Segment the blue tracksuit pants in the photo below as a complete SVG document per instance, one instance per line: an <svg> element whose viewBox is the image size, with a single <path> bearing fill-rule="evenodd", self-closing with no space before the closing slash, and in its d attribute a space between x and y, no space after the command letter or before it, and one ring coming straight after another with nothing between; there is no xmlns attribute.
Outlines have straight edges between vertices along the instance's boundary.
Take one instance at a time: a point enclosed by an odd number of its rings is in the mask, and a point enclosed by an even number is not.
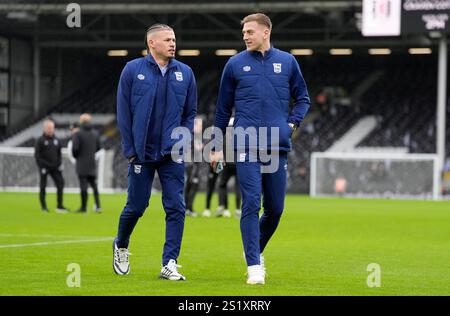
<svg viewBox="0 0 450 316"><path fill-rule="evenodd" d="M241 232L246 259L248 266L260 264L260 255L264 250L268 242L274 233L277 227L284 208L284 202L286 189L287 175L287 152L279 152L279 163L277 168L272 173L261 173L261 166L270 164L262 162L259 158L256 162L243 161L245 162L240 162L238 157L236 165L240 188L242 193L242 213L240 223ZM263 213L260 219L259 214L261 206L261 195L263 195Z"/></svg>
<svg viewBox="0 0 450 316"><path fill-rule="evenodd" d="M185 214L185 205L183 193L184 185L184 162L180 163L174 162L170 157L165 157L163 161L140 164L141 163L133 163L129 164L128 178L128 195L127 202L120 217L118 232L116 243L119 248L128 248L129 240L133 230L139 218L143 215L146 208L148 208L155 171L157 171L159 176L162 188L162 201L166 216L166 237L163 251L162 264L166 265L170 259L177 260L180 250L184 226Z"/></svg>

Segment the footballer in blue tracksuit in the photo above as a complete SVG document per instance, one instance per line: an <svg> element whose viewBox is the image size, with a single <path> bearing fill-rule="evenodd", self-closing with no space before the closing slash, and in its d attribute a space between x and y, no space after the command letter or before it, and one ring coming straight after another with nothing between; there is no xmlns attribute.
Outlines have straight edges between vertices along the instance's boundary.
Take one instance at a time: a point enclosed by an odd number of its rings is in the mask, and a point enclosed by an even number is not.
<svg viewBox="0 0 450 316"><path fill-rule="evenodd" d="M166 216L166 236L163 253L160 277L171 280L182 280L186 278L178 272L177 259L179 255L183 234L185 215L185 203L183 194L185 163L180 159L174 161L171 156L173 145L180 139L172 139L171 134L174 129L182 127L192 133L197 103L197 91L195 77L190 67L174 59L176 43L174 31L169 26L162 24L155 24L148 29L145 37L148 53L146 57L133 60L127 63L121 74L117 95L117 120L121 135L123 152L129 161L128 178L128 195L126 204L120 216L118 233L113 245L114 255L113 267L115 272L120 275L128 274L130 270L128 246L130 237L137 222L148 206L155 172L158 172L162 188L162 201Z"/></svg>
<svg viewBox="0 0 450 316"><path fill-rule="evenodd" d="M224 134L233 109L235 110L234 128L236 138L237 128L247 129L253 127L258 130L265 127L270 131L272 127L278 130L279 139L274 139L268 134L264 143L260 132L256 134L257 141L256 146L250 142L235 144L237 172L243 201L240 225L248 273L247 284L265 284L265 270L263 252L267 244L277 227L284 208L287 174L287 154L291 149L291 134L300 125L310 106L310 99L299 65L294 57L290 54L272 47L270 43L270 34L272 26L270 18L263 14L258 13L249 15L242 20L243 36L247 49L229 59L223 71L216 108L215 126ZM262 150L269 152L273 157L277 156L279 162L275 169L263 173L261 167L269 163L261 158L260 154ZM224 156L220 148L211 153L213 169ZM263 215L259 218L261 204L261 194L263 198ZM292 98L293 106L289 112L289 104Z"/></svg>

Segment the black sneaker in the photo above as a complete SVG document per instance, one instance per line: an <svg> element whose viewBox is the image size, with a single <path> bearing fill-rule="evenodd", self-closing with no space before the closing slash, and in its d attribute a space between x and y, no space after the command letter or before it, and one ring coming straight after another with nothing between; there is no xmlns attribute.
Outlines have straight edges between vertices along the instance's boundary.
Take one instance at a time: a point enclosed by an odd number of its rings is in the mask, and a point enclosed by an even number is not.
<svg viewBox="0 0 450 316"><path fill-rule="evenodd" d="M41 208L41 211L44 213L49 213L49 210L46 208Z"/></svg>
<svg viewBox="0 0 450 316"><path fill-rule="evenodd" d="M78 209L75 213L87 213L87 210L85 209L80 209L82 208Z"/></svg>

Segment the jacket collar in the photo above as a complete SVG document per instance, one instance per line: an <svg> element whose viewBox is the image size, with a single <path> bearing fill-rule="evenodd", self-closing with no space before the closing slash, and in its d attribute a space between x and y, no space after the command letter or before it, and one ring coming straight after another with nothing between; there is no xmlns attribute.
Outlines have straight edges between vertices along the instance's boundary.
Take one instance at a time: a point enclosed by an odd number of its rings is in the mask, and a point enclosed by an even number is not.
<svg viewBox="0 0 450 316"><path fill-rule="evenodd" d="M55 138L55 134L52 135L54 136L50 136L44 133L43 132L42 136L47 139L51 139L50 140Z"/></svg>
<svg viewBox="0 0 450 316"><path fill-rule="evenodd" d="M155 66L159 66L151 54L149 54L145 57L146 61ZM177 66L177 62L176 59L172 58L171 60L170 58L168 65L167 64L167 69L169 69Z"/></svg>
<svg viewBox="0 0 450 316"><path fill-rule="evenodd" d="M269 59L273 54L275 50L275 48L271 45L269 49L265 52L264 57L261 52L257 51L249 51L250 55L256 58L261 59Z"/></svg>

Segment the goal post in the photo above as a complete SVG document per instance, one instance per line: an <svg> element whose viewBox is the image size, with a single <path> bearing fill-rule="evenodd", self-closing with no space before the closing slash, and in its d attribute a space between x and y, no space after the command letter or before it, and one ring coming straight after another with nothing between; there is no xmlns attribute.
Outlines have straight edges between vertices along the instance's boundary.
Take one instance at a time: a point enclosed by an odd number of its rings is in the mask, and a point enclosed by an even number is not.
<svg viewBox="0 0 450 316"><path fill-rule="evenodd" d="M384 198L427 199L439 199L440 176L439 157L435 154L382 153L378 152L314 152L311 156L310 197L329 196Z"/></svg>
<svg viewBox="0 0 450 316"><path fill-rule="evenodd" d="M34 155L34 148L30 147L0 147L0 190L4 191L35 192L39 191L39 172ZM99 191L104 192L112 191L111 182L112 173L109 160L113 159L108 151L102 149L96 153L97 161L97 178ZM67 148L62 148L62 160L64 184L64 192L79 192L79 182L75 168L75 164L69 157ZM56 191L52 178L48 175L47 182L47 191L51 192Z"/></svg>

